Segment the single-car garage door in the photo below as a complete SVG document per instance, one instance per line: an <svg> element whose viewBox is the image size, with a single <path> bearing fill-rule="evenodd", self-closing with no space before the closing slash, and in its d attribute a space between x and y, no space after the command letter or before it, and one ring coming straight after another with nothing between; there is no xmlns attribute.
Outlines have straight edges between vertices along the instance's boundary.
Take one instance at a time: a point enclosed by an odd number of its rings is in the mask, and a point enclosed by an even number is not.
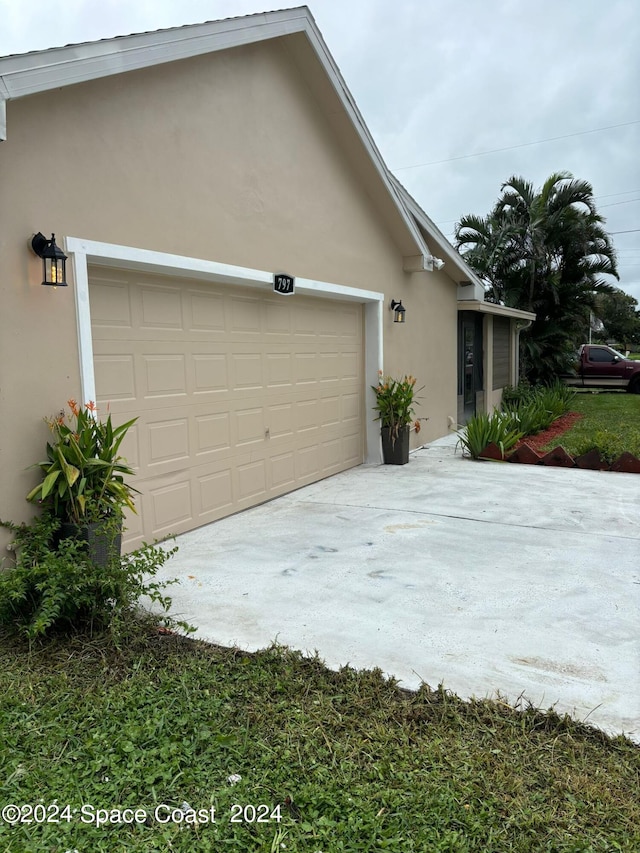
<svg viewBox="0 0 640 853"><path fill-rule="evenodd" d="M363 358L362 305L296 295L284 297L262 290L95 267L89 270L90 296L96 389L101 414L108 408L117 423L138 416L122 450L137 472L131 483L142 492L137 499L138 515L127 519L126 541L129 548L168 534L184 532L363 462Z"/></svg>

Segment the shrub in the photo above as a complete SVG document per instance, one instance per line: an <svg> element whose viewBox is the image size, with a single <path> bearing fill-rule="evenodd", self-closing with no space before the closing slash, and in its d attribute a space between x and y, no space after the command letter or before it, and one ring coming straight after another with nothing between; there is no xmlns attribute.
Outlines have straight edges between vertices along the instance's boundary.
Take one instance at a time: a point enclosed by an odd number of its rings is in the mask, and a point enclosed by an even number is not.
<svg viewBox="0 0 640 853"><path fill-rule="evenodd" d="M494 411L491 415L484 413L473 416L466 425L463 431L458 433L460 446L474 459L478 458L487 445L493 442L500 448L503 456L523 437L523 433L515 424L511 414Z"/></svg>
<svg viewBox="0 0 640 853"><path fill-rule="evenodd" d="M513 404L518 405L521 403L530 401L535 393L535 386L532 386L527 380L523 380L516 386L507 386L503 389L502 398L502 406L511 408Z"/></svg>
<svg viewBox="0 0 640 853"><path fill-rule="evenodd" d="M474 416L459 435L459 444L474 458L478 458L486 446L493 442L501 449L503 456L524 436L533 435L549 427L555 420L568 411L576 392L558 382L551 385L532 386L522 382L517 388L509 387L503 393L502 412L494 411L491 415L483 414Z"/></svg>
<svg viewBox="0 0 640 853"><path fill-rule="evenodd" d="M164 594L164 588L175 581L158 582L151 580L178 548L165 549L157 545L144 545L141 549L121 557L113 551L106 567L99 567L89 559L85 544L73 539L63 539L53 545L59 522L50 512L44 512L29 525L0 521L1 525L12 531L15 537L13 548L16 554L15 566L0 570L0 624L15 628L31 640L55 630L72 631L110 628L116 635L127 618L135 615L137 602L142 596L159 605L166 615L172 600ZM160 620L165 624L190 630L190 626L163 615ZM113 531L114 537L117 525L114 520Z"/></svg>
<svg viewBox="0 0 640 853"><path fill-rule="evenodd" d="M507 395L503 394L502 409L512 420L514 426L518 426L524 435L533 435L547 428L556 420L568 411L575 396L575 390L557 382L551 385L526 386L520 391L520 386L515 389L505 389Z"/></svg>
<svg viewBox="0 0 640 853"><path fill-rule="evenodd" d="M575 397L576 393L576 389L566 386L557 380L554 384L539 387L536 393L536 399L540 401L548 411L554 415L554 420L568 412Z"/></svg>
<svg viewBox="0 0 640 853"><path fill-rule="evenodd" d="M626 450L640 459L640 431L634 431L625 438L604 428L596 431L578 442L574 452L577 457L593 450L597 450L605 461L611 464Z"/></svg>

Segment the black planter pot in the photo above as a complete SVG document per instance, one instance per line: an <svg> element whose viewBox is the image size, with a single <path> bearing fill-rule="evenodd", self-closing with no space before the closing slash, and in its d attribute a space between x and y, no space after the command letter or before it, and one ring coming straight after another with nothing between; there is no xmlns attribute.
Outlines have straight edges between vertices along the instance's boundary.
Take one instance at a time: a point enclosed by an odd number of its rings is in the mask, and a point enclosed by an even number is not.
<svg viewBox="0 0 640 853"><path fill-rule="evenodd" d="M111 522L96 522L80 525L65 522L61 524L57 534L57 543L62 540L70 538L86 544L89 559L96 565L102 568L107 567L110 559L121 556L122 525L116 530Z"/></svg>
<svg viewBox="0 0 640 853"><path fill-rule="evenodd" d="M383 455L384 464L404 465L408 463L409 459L410 429L408 425L399 430L397 437L393 440L391 434L391 429L387 427L381 427Z"/></svg>

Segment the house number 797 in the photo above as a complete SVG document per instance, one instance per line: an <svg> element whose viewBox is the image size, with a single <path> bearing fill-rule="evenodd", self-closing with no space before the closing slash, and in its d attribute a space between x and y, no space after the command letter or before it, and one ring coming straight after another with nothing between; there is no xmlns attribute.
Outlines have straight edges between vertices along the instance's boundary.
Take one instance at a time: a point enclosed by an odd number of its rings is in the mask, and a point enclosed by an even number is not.
<svg viewBox="0 0 640 853"><path fill-rule="evenodd" d="M295 286L293 277L286 274L275 274L274 277L273 288L274 292L284 295L290 295L294 293L294 288Z"/></svg>

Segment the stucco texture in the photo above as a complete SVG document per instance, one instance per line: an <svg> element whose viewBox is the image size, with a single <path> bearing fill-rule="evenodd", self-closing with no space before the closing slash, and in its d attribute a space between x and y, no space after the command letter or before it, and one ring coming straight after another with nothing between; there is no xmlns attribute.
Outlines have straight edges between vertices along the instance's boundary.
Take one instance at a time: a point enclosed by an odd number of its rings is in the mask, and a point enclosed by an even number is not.
<svg viewBox="0 0 640 853"><path fill-rule="evenodd" d="M38 477L28 466L42 458L48 433L42 419L81 394L74 288L41 288L41 262L27 247L33 232L55 233L59 244L69 236L273 271L286 270L298 276L384 293L386 303L401 298L408 311L405 327L394 325L391 311L383 312L384 373L413 373L423 386L418 415L429 419L414 445L447 433L447 419L456 412L456 285L445 273L403 273L403 256L408 251L396 206L389 199L381 205L381 182L348 122L336 133L336 104L317 82L317 61L290 47L285 39L277 39L80 84L8 102L8 139L0 147L0 402L3 414L0 441L0 465L3 472L0 519L26 520L33 512L23 498ZM365 376L368 387L377 377Z"/></svg>

